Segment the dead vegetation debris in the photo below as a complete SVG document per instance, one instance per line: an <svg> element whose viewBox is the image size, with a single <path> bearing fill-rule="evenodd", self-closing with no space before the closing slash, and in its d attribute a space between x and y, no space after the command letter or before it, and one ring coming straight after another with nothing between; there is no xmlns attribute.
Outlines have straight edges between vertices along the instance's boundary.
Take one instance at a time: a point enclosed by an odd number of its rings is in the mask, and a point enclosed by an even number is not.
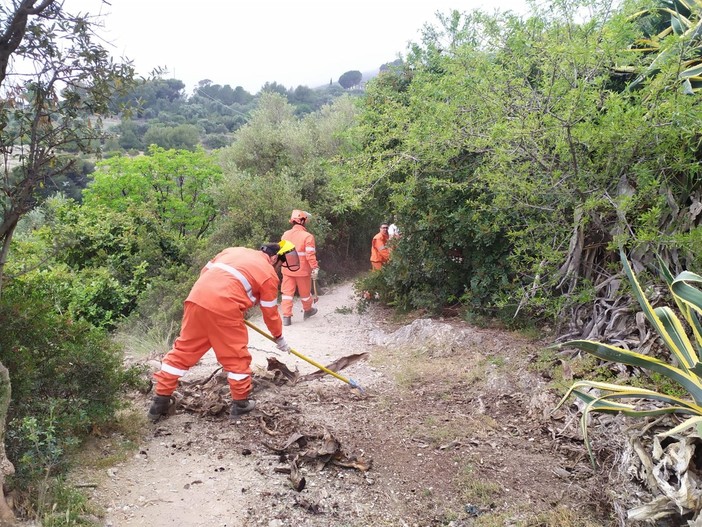
<svg viewBox="0 0 702 527"><path fill-rule="evenodd" d="M176 395L177 403L180 407L189 412L201 415L220 416L231 406L231 399L226 372L220 367L213 371L208 377L189 381L183 380L179 390ZM271 385L280 386L284 384L295 385L299 383L311 381L327 375L324 371L319 370L302 376L297 369L293 371L284 363L273 357L267 357L268 366L265 371L256 372L253 376L254 393ZM338 372L362 360L367 360L369 353L360 353L341 357L324 367L330 370Z"/></svg>
<svg viewBox="0 0 702 527"><path fill-rule="evenodd" d="M329 466L333 466L365 472L371 469L372 461L364 457L350 454L343 449L341 443L327 428L306 421L298 409L284 401L268 400L265 410L259 408L255 420L260 430L269 440L260 440L260 445L276 455L284 466L276 467L273 472L288 475L291 488L298 492L304 491L307 482L301 468L318 472ZM184 410L202 416L226 416L231 400L226 372L219 368L205 378L182 383L177 399L177 405ZM325 373L321 371L302 376L297 371L292 371L283 362L269 356L267 370L254 375L254 393L260 393L270 386L293 385L322 377ZM338 371L367 358L368 353L360 353L338 359L326 367ZM300 499L296 505L310 513L320 514L319 505Z"/></svg>

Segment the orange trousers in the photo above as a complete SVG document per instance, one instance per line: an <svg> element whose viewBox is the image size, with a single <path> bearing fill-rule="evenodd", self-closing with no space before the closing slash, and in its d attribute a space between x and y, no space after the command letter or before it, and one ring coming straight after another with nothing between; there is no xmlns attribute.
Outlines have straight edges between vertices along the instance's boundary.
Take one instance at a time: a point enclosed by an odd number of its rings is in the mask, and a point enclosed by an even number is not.
<svg viewBox="0 0 702 527"><path fill-rule="evenodd" d="M287 317L291 317L293 313L293 301L296 289L300 298L302 303L303 311L308 311L312 309L313 303L313 299L311 295L311 275L293 276L283 275L281 287L281 304L282 316Z"/></svg>
<svg viewBox="0 0 702 527"><path fill-rule="evenodd" d="M246 400L251 392L251 356L248 350L248 331L244 323L244 314L237 309L225 316L215 313L186 300L184 306L184 314L179 337L175 340L173 347L162 360L162 369L153 375L156 382L156 394L169 396L176 390L179 378L198 362L209 349L213 348L218 361L226 372L232 400Z"/></svg>

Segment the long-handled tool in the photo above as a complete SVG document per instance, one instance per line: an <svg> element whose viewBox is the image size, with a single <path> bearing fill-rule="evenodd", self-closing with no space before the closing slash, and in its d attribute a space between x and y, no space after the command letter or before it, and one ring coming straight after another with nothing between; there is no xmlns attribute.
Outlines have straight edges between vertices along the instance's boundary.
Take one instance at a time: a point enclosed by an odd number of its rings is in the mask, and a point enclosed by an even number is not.
<svg viewBox="0 0 702 527"><path fill-rule="evenodd" d="M331 375L357 389L362 393L364 393L364 391L360 385L354 380L350 378L346 378L338 373L331 370L291 348L290 353L304 360L319 369ZM275 342L275 338L262 330L247 320L244 320L245 324L252 329L271 341Z"/></svg>
<svg viewBox="0 0 702 527"><path fill-rule="evenodd" d="M312 279L313 291L313 303L317 303L319 299L317 291L317 281L316 279Z"/></svg>

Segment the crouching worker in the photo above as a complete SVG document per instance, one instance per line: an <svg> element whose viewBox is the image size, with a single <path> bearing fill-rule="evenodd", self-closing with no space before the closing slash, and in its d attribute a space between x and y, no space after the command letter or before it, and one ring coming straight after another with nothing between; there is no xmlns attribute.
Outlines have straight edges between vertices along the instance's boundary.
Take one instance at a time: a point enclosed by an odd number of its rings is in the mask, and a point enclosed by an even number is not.
<svg viewBox="0 0 702 527"><path fill-rule="evenodd" d="M174 403L172 395L176 388L179 380L209 349L213 349L218 361L226 372L233 402L230 413L234 417L249 412L255 408L255 401L250 398L252 386L250 363L252 359L248 347L248 330L244 322L245 312L256 304L260 305L264 321L269 331L275 337L278 350L289 352L290 348L282 335L282 325L277 302L279 282L278 271L281 266L293 269L299 268L299 258L294 244L287 241L265 244L258 250L240 247L226 248L206 264L184 303L184 311L180 335L175 341L171 350L163 358L161 370L154 374L156 395L148 413L149 420L156 421L167 414Z"/></svg>

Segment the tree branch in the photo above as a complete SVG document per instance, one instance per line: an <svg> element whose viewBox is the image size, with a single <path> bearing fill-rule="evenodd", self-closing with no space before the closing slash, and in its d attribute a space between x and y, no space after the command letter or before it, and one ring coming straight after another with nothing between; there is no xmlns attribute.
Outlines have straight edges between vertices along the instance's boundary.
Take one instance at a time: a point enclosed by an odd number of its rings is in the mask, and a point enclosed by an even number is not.
<svg viewBox="0 0 702 527"><path fill-rule="evenodd" d="M22 0L10 19L4 32L0 38L0 85L2 85L6 77L9 60L20 44L25 35L29 16L40 14L55 2L55 0L43 0L39 5L35 7L37 0Z"/></svg>

